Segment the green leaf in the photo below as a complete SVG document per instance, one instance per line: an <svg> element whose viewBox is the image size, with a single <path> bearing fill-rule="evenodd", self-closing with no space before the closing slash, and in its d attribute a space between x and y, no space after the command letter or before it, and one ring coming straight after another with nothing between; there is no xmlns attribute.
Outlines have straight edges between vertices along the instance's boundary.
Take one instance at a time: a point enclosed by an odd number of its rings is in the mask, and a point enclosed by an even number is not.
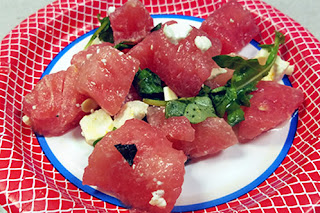
<svg viewBox="0 0 320 213"><path fill-rule="evenodd" d="M92 36L89 41L85 47L86 50L91 44L92 46L93 41L98 37L100 40L101 41L113 43L114 42L113 35L113 30L112 30L110 22L109 17L106 17L102 19L100 19L100 14L98 14L97 17L101 25L100 26L95 32Z"/></svg>
<svg viewBox="0 0 320 213"><path fill-rule="evenodd" d="M113 32L109 18L110 17L105 17L102 19L100 19L100 14L98 14L98 18L100 23L101 23L101 26L102 28L99 34L99 37L100 41L114 43ZM106 26L104 27L102 27L102 26Z"/></svg>
<svg viewBox="0 0 320 213"><path fill-rule="evenodd" d="M93 142L93 147L95 147L98 142L102 140L100 139L104 138L102 137L100 138L99 138Z"/></svg>
<svg viewBox="0 0 320 213"><path fill-rule="evenodd" d="M143 102L149 105L158 106L166 106L166 104L167 102L163 100L157 100L153 99L143 98Z"/></svg>
<svg viewBox="0 0 320 213"><path fill-rule="evenodd" d="M207 96L195 96L197 97L185 98L181 98L176 100L168 101L166 105L165 112L166 119L167 118L177 116L185 116L190 122L191 123L199 123L205 120L209 117L216 117L215 111L213 107L211 99Z"/></svg>
<svg viewBox="0 0 320 213"><path fill-rule="evenodd" d="M164 98L163 92L162 83L161 79L154 73L149 69L147 68L142 70L140 68L139 70L136 74L134 78L133 85L141 97L144 98L158 99L163 100Z"/></svg>
<svg viewBox="0 0 320 213"><path fill-rule="evenodd" d="M151 28L151 32L157 31L157 30L161 29L162 25L162 23L157 24L152 30Z"/></svg>
<svg viewBox="0 0 320 213"><path fill-rule="evenodd" d="M187 106L187 104L181 101L177 100L171 100L173 101L168 101L166 105L165 112L165 116L166 118L175 117L183 116L186 108Z"/></svg>
<svg viewBox="0 0 320 213"><path fill-rule="evenodd" d="M134 43L130 41L122 41L124 42L120 42L120 43L115 45L114 48L115 48L121 51L121 50L125 49L129 49L133 47L134 45L135 47L135 43Z"/></svg>
<svg viewBox="0 0 320 213"><path fill-rule="evenodd" d="M200 91L198 95L199 96L208 96L210 94L211 90L211 88L209 86L205 85L204 84Z"/></svg>
<svg viewBox="0 0 320 213"><path fill-rule="evenodd" d="M269 49L270 53L265 65L260 65L257 59L250 59L246 60L238 56L233 57L228 55L221 55L213 57L213 59L220 67L225 68L233 69L235 70L232 78L228 81L226 85L212 90L210 96L217 114L219 117L223 117L227 112L228 118L228 123L233 126L245 119L244 118L244 114L240 106L250 106L250 98L253 96L249 94L256 90L256 85L263 77L267 76L270 70L274 64L276 59L280 44L284 43L284 35L277 31L275 33L275 40L274 44L270 45L264 45L264 47Z"/></svg>

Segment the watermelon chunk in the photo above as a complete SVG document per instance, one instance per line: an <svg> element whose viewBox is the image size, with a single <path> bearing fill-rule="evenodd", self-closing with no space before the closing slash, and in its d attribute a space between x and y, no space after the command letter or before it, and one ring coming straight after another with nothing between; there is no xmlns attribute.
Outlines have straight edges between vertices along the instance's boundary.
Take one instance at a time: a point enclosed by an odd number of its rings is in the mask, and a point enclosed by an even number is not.
<svg viewBox="0 0 320 213"><path fill-rule="evenodd" d="M215 117L211 117L200 123L196 124L192 124L192 126L195 130L195 140L189 143L176 143L174 147L178 149L182 149L189 158L193 159L210 155L214 154L238 143L237 137L229 124L222 118Z"/></svg>
<svg viewBox="0 0 320 213"><path fill-rule="evenodd" d="M71 60L71 64L77 67L79 67L87 60L93 55L100 51L99 49L104 46L113 46L113 44L108 42L103 42L100 44L95 44L90 46L85 50L79 52L73 56Z"/></svg>
<svg viewBox="0 0 320 213"><path fill-rule="evenodd" d="M102 108L111 115L115 115L120 109L130 89L135 74L138 70L139 66L139 62L133 58L108 45L101 44L103 45L95 45L91 46L86 50L75 55L72 61L78 68L79 72L79 76L77 84L79 92L88 96L95 100L99 105ZM84 58L85 54L85 61L80 63L79 59ZM93 48L96 52L92 51Z"/></svg>
<svg viewBox="0 0 320 213"><path fill-rule="evenodd" d="M257 90L251 93L253 96L250 101L251 105L252 106L244 108L245 116L245 120L239 123L238 136L240 142L245 142L250 140L256 137L262 133L276 127L283 122L289 119L294 111L301 105L304 99L304 96L301 90L291 87L283 85L273 81L262 81L257 84Z"/></svg>
<svg viewBox="0 0 320 213"><path fill-rule="evenodd" d="M184 151L187 156L192 159L214 154L227 148L239 142L230 125L222 118L208 118L204 121L200 123L196 124L192 124L188 121L184 121L184 123L178 123L179 118L183 118L188 119L184 117L172 117L168 119L165 119L165 114L163 109L153 107L149 107L147 117L148 122L153 126L155 126L159 128L167 134L167 138L173 143L173 148ZM170 132L176 137L168 137ZM182 136L178 137L180 135L185 135L185 139ZM170 121L171 119L176 119L172 121ZM188 125L185 123L188 122Z"/></svg>
<svg viewBox="0 0 320 213"><path fill-rule="evenodd" d="M111 25L113 32L114 39L115 45L123 41L129 41L135 43L140 41L149 34L151 30L154 26L153 25L153 20L148 12L142 3L138 0L130 0L120 7L115 9L116 10L109 15Z"/></svg>
<svg viewBox="0 0 320 213"><path fill-rule="evenodd" d="M148 68L155 73L180 97L189 97L197 95L200 90L203 83L210 76L212 68L216 66L215 62L211 58L220 53L221 45L220 40L209 37L206 33L199 29L193 28L189 34L185 39L182 39L175 44L170 42L164 33L163 28L152 33L127 53L136 58L141 62L140 67L143 69ZM212 45L208 50L204 51L198 48L195 43L195 38L199 36L204 36L208 38ZM171 22L166 24L169 25L174 23Z"/></svg>
<svg viewBox="0 0 320 213"><path fill-rule="evenodd" d="M81 109L80 104L88 97L81 94L76 90L75 84L77 77L77 70L74 66L70 66L66 71L62 71L45 76L38 82L33 91L25 96L23 102L23 111L26 116L28 116L29 120L34 131L41 135L50 136L58 136L63 134L73 128L77 126L80 120L85 114Z"/></svg>
<svg viewBox="0 0 320 213"><path fill-rule="evenodd" d="M167 119L166 120L165 115L164 108L156 107L149 107L147 113L147 119L150 125L161 129L166 135L169 141L173 142L178 141L183 141L190 142L194 140L195 136L195 131L187 118L183 116L179 117L171 117Z"/></svg>
<svg viewBox="0 0 320 213"><path fill-rule="evenodd" d="M173 149L170 143L162 132L141 120L131 119L118 129L107 134L95 147L93 152L89 158L89 164L85 169L83 177L83 184L98 186L99 189L114 195L129 207L137 210L142 211L155 213L170 212L180 194L185 172L184 165L186 158L183 152ZM131 167L129 164L115 147L118 144L126 145L131 144L135 144L137 151Z"/></svg>
<svg viewBox="0 0 320 213"><path fill-rule="evenodd" d="M258 35L259 29L254 20L251 13L247 10L239 3L233 0L225 4L220 8L216 10L211 14L210 14L206 20L202 22L200 29L204 31L212 37L221 39L222 45L222 49L221 54L228 54L232 52L238 52L256 36Z"/></svg>
<svg viewBox="0 0 320 213"><path fill-rule="evenodd" d="M130 101L141 100L142 100L142 99L138 93L137 92L133 85L130 87L130 88L129 92L126 97L124 101L124 103L126 103Z"/></svg>

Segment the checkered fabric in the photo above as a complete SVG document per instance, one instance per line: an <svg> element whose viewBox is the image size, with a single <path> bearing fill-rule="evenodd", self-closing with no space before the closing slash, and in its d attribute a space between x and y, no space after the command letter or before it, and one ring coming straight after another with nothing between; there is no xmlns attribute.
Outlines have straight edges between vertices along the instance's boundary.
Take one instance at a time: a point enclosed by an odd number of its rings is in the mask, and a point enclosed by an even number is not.
<svg viewBox="0 0 320 213"><path fill-rule="evenodd" d="M9 212L128 212L128 210L103 202L80 190L63 177L50 163L42 151L40 146L31 129L22 123L22 98L31 91L50 62L63 48L78 37L99 26L96 16L99 12L104 17L109 6L120 6L125 2L121 0L58 0L35 13L25 20L10 32L1 42L0 59L0 204ZM242 196L227 203L197 212L248 212L252 213L267 212L320 212L320 208L316 209L320 201L320 141L319 137L320 103L320 44L318 40L298 23L274 8L259 0L238 0L241 4L252 12L261 30L260 36L258 41L262 43L272 43L275 29L285 34L287 40L281 49L281 56L295 66L295 72L290 78L293 86L301 89L305 95L305 101L303 106L299 111L299 120L296 136L287 156L277 170L257 188ZM176 14L187 15L205 18L214 10L220 7L227 0L144 0L145 7L153 14Z"/></svg>

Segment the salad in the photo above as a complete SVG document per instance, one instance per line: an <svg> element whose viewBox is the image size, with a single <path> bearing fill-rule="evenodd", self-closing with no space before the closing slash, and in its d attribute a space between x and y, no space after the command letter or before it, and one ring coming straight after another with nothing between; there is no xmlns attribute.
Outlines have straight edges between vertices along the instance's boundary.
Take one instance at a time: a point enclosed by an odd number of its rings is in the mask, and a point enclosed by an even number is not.
<svg viewBox="0 0 320 213"><path fill-rule="evenodd" d="M183 180L184 166L187 156L191 159L213 154L229 147L241 140L246 141L277 125L288 118L303 101L303 96L300 91L290 88L284 89L274 82L268 83L259 83L266 77L275 81L291 68L288 64L284 69L278 68L286 64L277 55L279 45L284 42L282 34L276 31L274 44L262 45L265 54L257 59L244 59L238 56L219 55L219 52L230 53L225 42L216 37L211 38L209 32L171 22L154 27L146 10L138 1L130 1L120 8L111 9L109 17L99 19L102 25L96 32L85 50L75 55L68 70L50 75L41 80L32 93L26 96L24 103L25 121L38 133L49 136L63 134L80 123L86 141L95 146L84 175L84 182L115 194L135 211L143 209L149 212L170 212L179 194ZM285 91L284 96L296 101L288 108L276 105L287 111L281 119L267 127L258 126L259 131L248 139L245 132L241 138L241 125L247 124L246 113L247 109L252 109L252 98L264 96L267 88L278 88L278 91ZM107 181L97 177L106 177L98 171L112 173L118 177L124 168L135 178L125 179L121 186L117 187L111 180ZM135 7L134 16L141 15L137 28L130 32L128 25L121 25L123 16L130 21L134 21L126 11L131 11ZM213 88L209 86L215 78L231 72L234 74L226 84ZM156 170L150 170L146 178L142 165L146 162L159 162L153 166ZM237 3L232 1L218 11L240 8L246 13ZM109 154L108 161L102 161L98 157L107 150ZM266 113L271 107L267 104L256 108ZM126 188L135 189L136 195L121 191ZM105 167L106 162L114 162L106 169L99 169L99 165ZM236 23L237 19L226 16L229 23ZM93 45L98 37L103 43ZM167 182L163 181L172 176L176 178ZM172 170L162 170L172 164ZM156 171L162 171L160 176L155 177ZM141 138L145 130L149 130L147 135ZM154 140L160 146L155 150ZM146 118L149 124L140 120ZM252 32L257 32L254 24ZM131 187L123 187L124 182ZM140 188L149 184L150 188ZM222 20L220 16L226 12L217 15ZM262 58L266 59L263 64Z"/></svg>

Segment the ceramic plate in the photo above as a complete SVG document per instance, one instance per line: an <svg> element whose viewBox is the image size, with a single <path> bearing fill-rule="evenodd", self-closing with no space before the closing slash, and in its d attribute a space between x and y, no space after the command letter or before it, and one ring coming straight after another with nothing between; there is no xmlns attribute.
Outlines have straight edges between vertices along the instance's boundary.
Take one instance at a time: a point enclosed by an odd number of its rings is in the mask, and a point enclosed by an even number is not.
<svg viewBox="0 0 320 213"><path fill-rule="evenodd" d="M7 35L1 43L0 78L1 147L0 158L1 192L0 203L9 211L19 211L44 212L55 211L68 212L72 210L91 211L126 212L125 207L119 200L95 189L81 184L83 170L87 163L87 158L93 149L79 136L80 130L76 129L61 137L50 138L38 137L21 121L23 96L30 92L41 76L67 68L73 55L82 49L98 25L96 14L106 15L106 8L110 6L120 6L124 2L100 1L61 0L47 6L25 20ZM251 58L257 51L257 42L272 43L275 28L286 35L286 43L280 48L281 57L295 65L295 71L292 77L282 79L284 83L302 89L306 97L303 107L288 122L260 137L251 143L234 146L212 158L186 166L186 174L182 192L173 211L192 211L207 212L216 211L223 212L244 210L248 212L264 212L270 209L302 212L313 210L320 199L319 193L320 189L318 168L320 164L319 160L319 94L320 44L312 35L297 23L272 7L260 1L238 1L252 12L260 28L261 34L240 53ZM174 19L179 22L186 22L198 27L209 13L222 5L225 1L202 2L196 1L166 1L165 3L145 1L146 8L151 12L156 23Z"/></svg>

